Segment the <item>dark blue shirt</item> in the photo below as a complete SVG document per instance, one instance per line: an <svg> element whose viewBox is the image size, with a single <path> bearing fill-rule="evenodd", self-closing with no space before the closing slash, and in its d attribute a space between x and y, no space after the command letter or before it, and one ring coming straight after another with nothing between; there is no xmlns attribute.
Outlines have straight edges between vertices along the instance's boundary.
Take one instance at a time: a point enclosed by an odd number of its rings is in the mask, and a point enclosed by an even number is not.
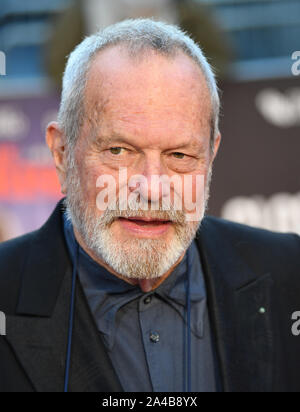
<svg viewBox="0 0 300 412"><path fill-rule="evenodd" d="M187 254L166 280L156 289L149 293L145 293L137 286L131 285L115 276L97 263L79 247L78 266L78 274L89 304L113 365L123 387L126 392L152 391L159 392L183 392L186 388L186 335L187 331L186 318L186 296ZM196 245L193 241L189 249L193 261L190 276L191 326L191 392L216 392L215 362L207 308L206 294L203 274L198 250ZM66 239L72 260L74 260L75 246L75 239L71 223L64 216L64 226Z"/></svg>

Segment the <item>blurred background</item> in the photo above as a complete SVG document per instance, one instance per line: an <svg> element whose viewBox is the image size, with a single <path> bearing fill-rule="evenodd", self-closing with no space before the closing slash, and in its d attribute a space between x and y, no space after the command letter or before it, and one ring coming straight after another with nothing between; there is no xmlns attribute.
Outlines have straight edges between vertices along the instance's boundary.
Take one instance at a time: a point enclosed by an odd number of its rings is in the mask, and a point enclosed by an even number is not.
<svg viewBox="0 0 300 412"><path fill-rule="evenodd" d="M87 34L128 17L153 17L178 24L190 33L201 46L216 70L222 95L222 112L221 127L223 143L215 164L209 210L209 214L277 231L300 232L300 186L299 182L300 126L300 0L10 0L0 0L0 242L39 227L47 218L61 195L52 160L44 143L45 127L50 120L55 120L58 108L62 75L67 55Z"/></svg>

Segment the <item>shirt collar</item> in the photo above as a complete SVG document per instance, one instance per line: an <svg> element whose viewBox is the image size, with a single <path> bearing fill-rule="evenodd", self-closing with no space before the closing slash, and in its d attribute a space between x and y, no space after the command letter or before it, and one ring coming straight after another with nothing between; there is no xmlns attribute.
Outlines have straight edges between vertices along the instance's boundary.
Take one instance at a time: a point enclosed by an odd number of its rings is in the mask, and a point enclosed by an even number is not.
<svg viewBox="0 0 300 412"><path fill-rule="evenodd" d="M116 315L120 308L135 299L145 296L155 294L157 295L168 304L185 320L186 291L185 284L187 268L187 252L183 259L166 280L154 291L146 294L137 286L131 285L123 280L113 275L106 269L94 261L79 245L78 270L79 278L87 298L89 305L94 316L98 328L104 336L105 342L109 349L113 347L115 336L115 323ZM190 274L190 278L191 318L191 330L199 338L203 337L204 323L204 316L206 305L206 296L204 280L198 251L195 242L192 242L189 251L192 262L192 269ZM74 261L75 245L76 241L72 225L64 213L64 231L66 240L72 261Z"/></svg>

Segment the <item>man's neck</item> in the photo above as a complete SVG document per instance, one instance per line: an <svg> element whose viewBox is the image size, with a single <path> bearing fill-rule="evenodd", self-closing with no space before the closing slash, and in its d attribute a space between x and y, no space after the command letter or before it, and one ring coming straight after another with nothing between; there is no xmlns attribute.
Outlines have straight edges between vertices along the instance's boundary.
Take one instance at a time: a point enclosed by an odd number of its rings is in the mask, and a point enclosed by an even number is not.
<svg viewBox="0 0 300 412"><path fill-rule="evenodd" d="M147 293L153 291L163 283L170 275L176 267L182 260L184 257L185 251L173 266L162 276L158 278L152 279L133 279L125 277L118 273L105 262L94 254L92 251L87 248L76 228L74 226L74 234L77 241L82 249L96 262L103 267L113 275L132 285L139 286L143 292Z"/></svg>

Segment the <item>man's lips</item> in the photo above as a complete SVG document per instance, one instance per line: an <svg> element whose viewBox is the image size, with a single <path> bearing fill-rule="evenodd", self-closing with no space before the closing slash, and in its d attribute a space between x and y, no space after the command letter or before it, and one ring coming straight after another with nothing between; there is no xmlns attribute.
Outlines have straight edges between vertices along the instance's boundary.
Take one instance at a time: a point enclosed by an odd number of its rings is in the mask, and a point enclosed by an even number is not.
<svg viewBox="0 0 300 412"><path fill-rule="evenodd" d="M142 217L127 217L129 218L120 217L118 220L121 224L123 228L137 235L151 236L160 235L166 232L169 228L172 223L170 220L152 218Z"/></svg>
<svg viewBox="0 0 300 412"><path fill-rule="evenodd" d="M119 219L124 219L136 222L137 223L142 222L152 224L159 224L166 223L170 222L170 220L164 219L151 218L143 217L132 217L122 218L122 217Z"/></svg>

